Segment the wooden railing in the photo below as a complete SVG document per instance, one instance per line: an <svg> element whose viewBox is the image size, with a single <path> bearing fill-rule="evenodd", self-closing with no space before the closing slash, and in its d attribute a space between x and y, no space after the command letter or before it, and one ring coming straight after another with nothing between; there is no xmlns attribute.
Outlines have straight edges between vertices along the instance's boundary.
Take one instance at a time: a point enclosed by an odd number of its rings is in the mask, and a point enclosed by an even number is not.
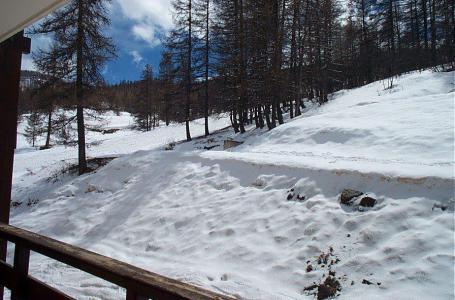
<svg viewBox="0 0 455 300"><path fill-rule="evenodd" d="M8 225L0 223L0 239L15 243L14 260L14 267L0 260L0 286L4 286L11 290L11 300L33 300L38 299L67 300L73 298L28 275L30 251L36 252L96 276L126 289L126 300L151 299L155 300L176 299L227 299L235 299L228 296L219 294L185 283L156 274L99 254L21 229Z"/></svg>

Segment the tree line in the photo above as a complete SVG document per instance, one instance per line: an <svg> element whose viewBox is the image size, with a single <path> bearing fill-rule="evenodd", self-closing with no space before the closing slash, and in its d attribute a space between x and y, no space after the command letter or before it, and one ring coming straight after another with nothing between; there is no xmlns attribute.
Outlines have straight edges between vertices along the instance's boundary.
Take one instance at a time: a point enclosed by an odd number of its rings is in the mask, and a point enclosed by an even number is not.
<svg viewBox="0 0 455 300"><path fill-rule="evenodd" d="M392 78L396 75L413 70L437 66L447 69L454 69L455 41L455 3L451 0L349 0L347 7L343 7L335 0L173 0L175 27L166 38L164 55L171 57L175 82L181 85L179 92L186 95L185 110L185 119L187 126L190 119L191 103L190 98L195 80L206 82L205 99L215 96L225 110L230 112L232 125L236 132L245 132L245 124L254 123L258 127L271 129L284 122L283 112L288 111L290 118L300 115L306 99L321 104L327 103L329 94L341 89L357 87L379 79ZM209 90L209 81L217 81L223 87L212 96ZM187 138L191 138L187 129Z"/></svg>
<svg viewBox="0 0 455 300"><path fill-rule="evenodd" d="M24 99L33 99L32 104L22 104L24 110L36 111L47 119L48 137L53 127L65 138L65 128L74 122L77 129L80 172L86 170L84 108L132 112L139 129L148 131L158 126L172 122L185 122L187 140L191 140L190 121L196 118L205 118L205 135L209 134L209 115L213 113L228 112L235 132L244 133L248 124L271 129L285 122L284 113L293 118L300 115L308 102L323 104L329 101L329 95L337 90L357 87L377 80L388 79L388 89L393 86L393 77L405 72L432 67L442 70L453 70L455 66L455 4L453 0L349 0L345 7L335 0L172 0L174 27L163 39L163 51L158 71L146 64L139 81L126 81L110 85L103 82L100 69L107 60L115 57L115 49L111 39L103 34L103 28L109 25L105 0L73 0L31 31L36 34L52 34L53 42L49 49L39 51L33 56L40 75L38 87L23 90ZM74 118L53 115L57 107L76 110ZM39 116L30 113L30 126L39 121Z"/></svg>

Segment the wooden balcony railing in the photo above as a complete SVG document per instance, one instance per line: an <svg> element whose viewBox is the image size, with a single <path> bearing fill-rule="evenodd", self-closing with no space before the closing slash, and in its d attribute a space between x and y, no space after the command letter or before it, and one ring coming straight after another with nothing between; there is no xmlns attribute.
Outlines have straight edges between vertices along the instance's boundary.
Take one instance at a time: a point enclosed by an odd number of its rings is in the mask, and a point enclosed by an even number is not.
<svg viewBox="0 0 455 300"><path fill-rule="evenodd" d="M11 290L11 300L43 300L47 299L58 300L67 300L73 298L28 275L30 251L36 252L96 276L126 289L126 300L151 299L155 300L176 299L207 299L231 300L235 298L216 293L185 283L156 274L110 258L65 243L5 224L0 223L0 239L15 243L14 262L14 267L0 260L0 286L4 286Z"/></svg>

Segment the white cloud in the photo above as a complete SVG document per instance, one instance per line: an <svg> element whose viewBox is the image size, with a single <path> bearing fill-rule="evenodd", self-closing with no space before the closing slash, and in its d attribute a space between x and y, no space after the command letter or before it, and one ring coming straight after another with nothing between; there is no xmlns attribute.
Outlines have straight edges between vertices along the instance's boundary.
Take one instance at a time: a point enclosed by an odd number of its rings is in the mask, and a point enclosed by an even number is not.
<svg viewBox="0 0 455 300"><path fill-rule="evenodd" d="M172 27L171 0L117 0L124 16L134 22L131 30L136 39L146 41L152 48L160 44L159 34L169 31Z"/></svg>
<svg viewBox="0 0 455 300"><path fill-rule="evenodd" d="M132 51L130 51L129 54L133 57L133 61L137 64L141 63L143 60L143 58L138 51L134 50Z"/></svg>
<svg viewBox="0 0 455 300"><path fill-rule="evenodd" d="M135 37L141 40L143 40L147 42L151 47L154 47L160 44L160 41L158 37L156 37L155 30L155 28L150 26L146 24L138 24L133 26L132 31Z"/></svg>

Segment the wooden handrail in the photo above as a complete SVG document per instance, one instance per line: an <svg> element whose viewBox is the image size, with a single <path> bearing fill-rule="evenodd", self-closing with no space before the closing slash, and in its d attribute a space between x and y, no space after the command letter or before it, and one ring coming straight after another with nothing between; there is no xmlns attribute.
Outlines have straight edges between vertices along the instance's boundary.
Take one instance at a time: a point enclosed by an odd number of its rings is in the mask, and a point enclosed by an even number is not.
<svg viewBox="0 0 455 300"><path fill-rule="evenodd" d="M26 252L30 250L54 259L101 278L122 287L126 288L127 292L127 299L141 299L149 297L157 300L166 299L196 299L205 300L214 299L221 300L236 299L231 297L223 295L213 292L141 269L117 260L71 245L28 231L8 225L0 223L0 239L6 240L15 243L20 250L19 254ZM25 259L28 267L28 258L25 253ZM16 273L20 278L24 273ZM22 270L26 267L19 263Z"/></svg>

